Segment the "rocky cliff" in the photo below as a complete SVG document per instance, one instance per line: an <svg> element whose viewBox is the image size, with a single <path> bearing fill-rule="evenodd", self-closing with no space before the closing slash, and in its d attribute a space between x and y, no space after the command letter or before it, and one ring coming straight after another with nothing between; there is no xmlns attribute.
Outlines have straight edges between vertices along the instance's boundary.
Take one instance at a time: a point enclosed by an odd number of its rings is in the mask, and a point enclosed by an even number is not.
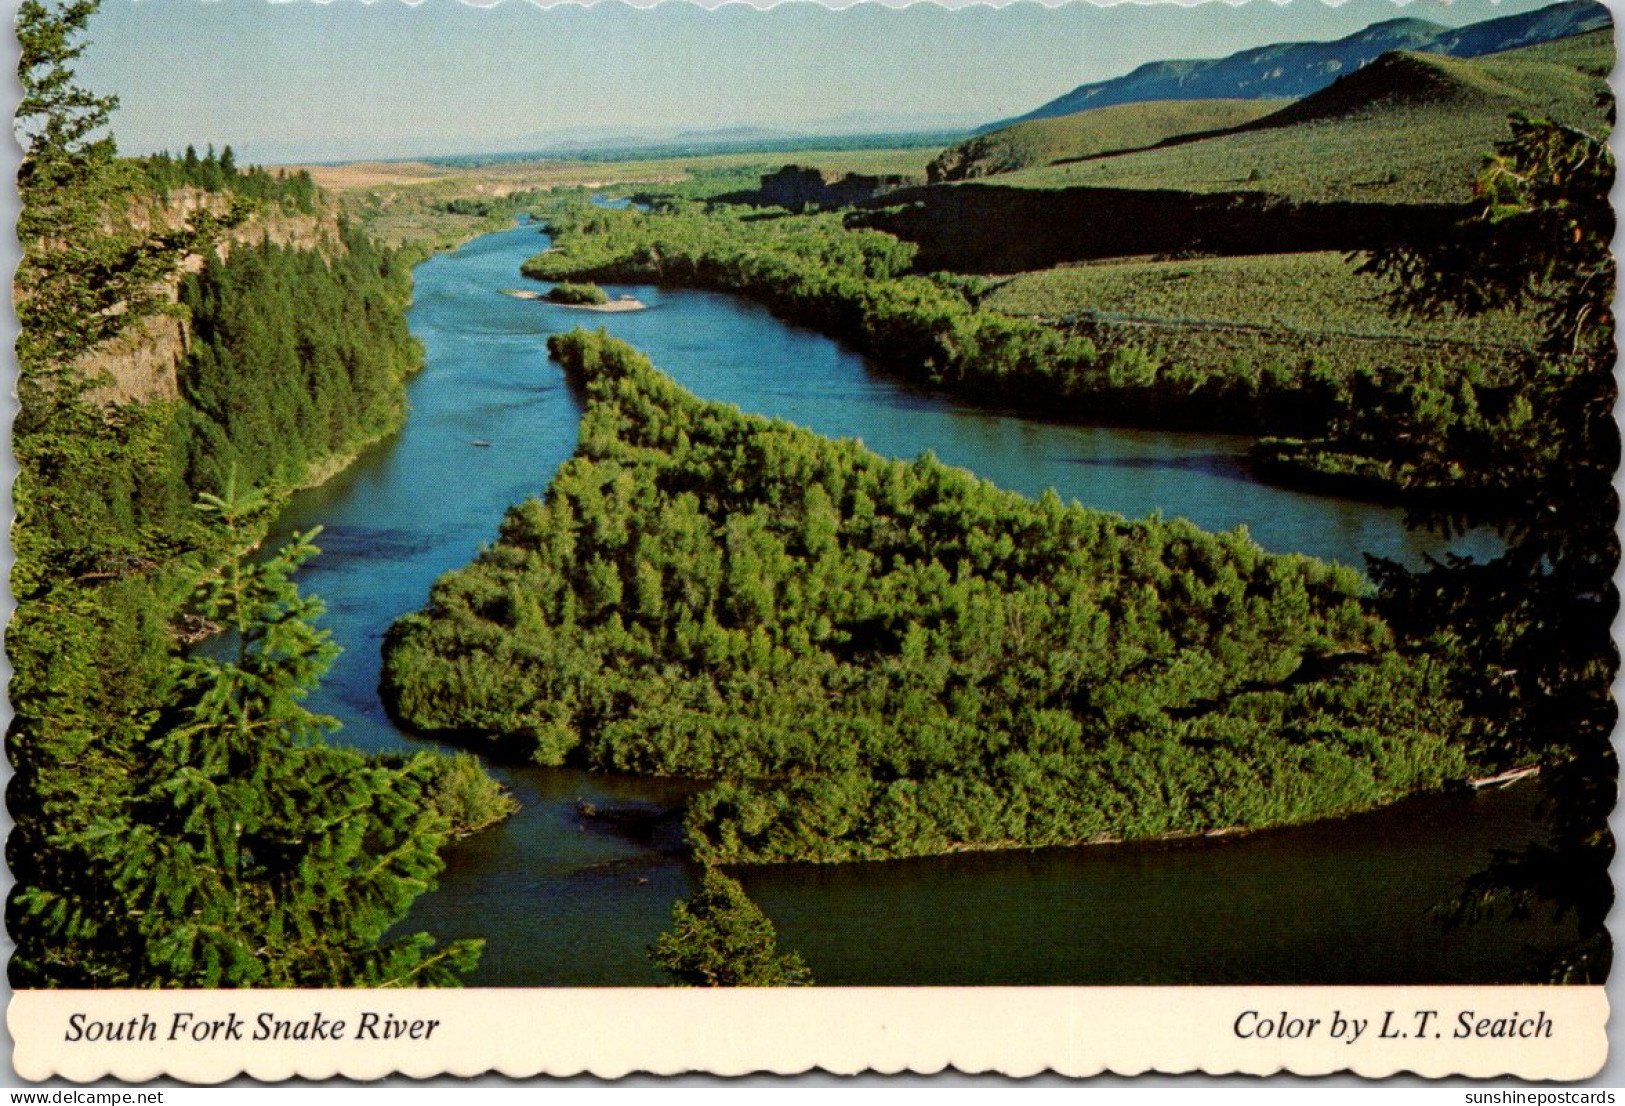
<svg viewBox="0 0 1625 1106"><path fill-rule="evenodd" d="M156 290L165 307L132 322L114 337L78 357L74 365L90 384L89 399L101 403L147 402L179 398L178 371L189 349L191 330L185 309L178 304L180 283L186 273L200 271L206 262L207 252L185 255L172 277ZM274 204L219 232L208 249L224 261L235 246L264 241L302 250L342 251L336 206L325 202L312 214L283 211ZM132 198L127 209L109 215L107 228L144 232L180 229L198 213L206 212L222 219L231 212L231 194L181 187L164 196L153 194Z"/></svg>

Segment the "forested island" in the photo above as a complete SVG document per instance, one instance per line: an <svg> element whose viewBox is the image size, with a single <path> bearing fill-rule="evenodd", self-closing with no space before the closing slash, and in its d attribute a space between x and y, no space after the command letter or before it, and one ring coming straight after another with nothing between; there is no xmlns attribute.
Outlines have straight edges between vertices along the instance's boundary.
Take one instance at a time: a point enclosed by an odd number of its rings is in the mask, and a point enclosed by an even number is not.
<svg viewBox="0 0 1625 1106"><path fill-rule="evenodd" d="M1129 521L1047 499L1033 503L926 458L907 464L688 396L622 342L576 331L548 345L588 396L577 456L557 474L548 497L513 509L496 547L437 586L427 612L401 620L387 645L385 700L415 730L477 734L545 763L579 763L615 771L725 779L689 805L690 845L706 861L844 860L1153 836L1289 823L1366 808L1466 774L1440 666L1396 647L1390 630L1366 607L1360 576L1301 557L1269 556L1242 535L1208 535L1183 522Z"/></svg>
<svg viewBox="0 0 1625 1106"><path fill-rule="evenodd" d="M1564 797L1554 849L1513 855L1474 882L1452 913L1465 919L1546 889L1583 918L1588 938L1552 972L1585 979L1608 963L1596 926L1609 898L1601 870L1613 716L1606 623L1614 609L1611 475L1619 452L1610 417L1613 264L1606 254L1613 161L1594 132L1514 111L1474 182L1475 201L1441 208L1431 231L1380 238L1317 278L1313 293L1376 332L1323 343L1294 361L1289 338L1266 337L1249 357L1169 319L1141 332L1178 341L1137 346L1134 328L1000 310L1005 280L972 272L921 271L921 246L877 226L917 221L859 212L800 215L642 192L653 211L566 208L548 213L554 246L523 266L533 279L619 281L737 292L865 352L884 370L975 403L1089 424L1195 428L1267 434L1251 451L1258 476L1344 495L1406 503L1416 527L1493 529L1505 552L1482 563L1447 561L1416 571L1374 562L1370 591L1349 582L1344 594L1382 634L1356 649L1334 635L1285 671L1244 674L1205 662L1216 684L1183 688L1188 701L1132 665L1071 699L1041 682L1008 699L1060 715L1027 716L975 694L951 642L883 572L877 610L902 621L841 637L835 612L814 606L799 620L803 578L818 578L788 489L757 484L772 462L735 469L686 424L668 441L633 398L614 415L614 443L597 426L543 504L515 510L492 552L438 588L425 615L403 620L393 638L388 691L403 717L440 732L495 736L540 759L719 780L689 807L690 846L706 861L838 860L1197 831L1313 817L1466 776L1541 765L1548 790ZM1350 785L1301 795L1303 806L1271 805L1264 773L1324 747L1241 742L1240 785L1221 802L1211 730L1259 712L1270 735L1293 734L1298 691L1320 712L1310 730L1347 757L1342 727L1381 717L1380 732L1419 734L1420 761L1393 772L1384 749L1357 771L1316 767L1304 776ZM757 574L783 581L744 622L724 576L711 603L674 607L660 560L614 539L624 509L628 534L653 529L666 489L691 494L722 566L760 540ZM1359 115L1357 80L1326 94L1359 142L1400 133L1477 134L1508 102L1456 83L1472 73L1446 67L1442 86L1394 116ZM1602 35L1490 58L1484 70L1533 82L1572 64L1580 84L1595 80ZM726 664L760 671L751 685L716 684L700 671L711 625L724 635L751 630L758 652L736 643ZM827 489L835 532L888 568L897 553ZM849 674L854 643L889 680L921 665L922 698ZM1196 264L1251 280L1292 267L1281 257L1198 258ZM615 360L572 340L554 348L586 372L593 415L606 401L592 378ZM890 525L926 537L917 555L935 560L940 538L904 493ZM1155 258L1114 264L1140 291L1191 266ZM1163 718L1123 722L1107 706L1128 687ZM761 498L707 514L704 504L728 480ZM1566 86L1542 102L1594 123L1594 112ZM537 578L539 550L574 559L574 576ZM716 527L747 511L773 541ZM875 719L901 719L931 747L917 747ZM936 587L958 585L964 562L948 557ZM1326 125L1308 101L1281 114ZM609 693L626 672L639 673L639 692ZM691 456L696 472L648 478ZM984 626L1011 658L1022 650ZM1060 633L1044 655L1067 656Z"/></svg>

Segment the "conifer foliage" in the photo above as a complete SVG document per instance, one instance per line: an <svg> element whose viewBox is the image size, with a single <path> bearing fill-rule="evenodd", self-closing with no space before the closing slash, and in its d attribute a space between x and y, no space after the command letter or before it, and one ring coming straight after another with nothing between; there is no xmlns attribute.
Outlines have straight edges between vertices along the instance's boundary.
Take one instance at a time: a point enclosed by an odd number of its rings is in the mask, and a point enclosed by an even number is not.
<svg viewBox="0 0 1625 1106"><path fill-rule="evenodd" d="M218 489L230 471L253 484L301 485L326 459L344 456L401 425L406 413L403 380L422 364L422 349L408 331L403 312L410 299L410 273L348 224L343 226L342 252L331 258L318 251L287 248L268 242L235 248L225 262L214 258L182 285L181 298L195 325L192 349L179 381L187 406L183 420L188 484L197 490Z"/></svg>
<svg viewBox="0 0 1625 1106"><path fill-rule="evenodd" d="M254 497L234 490L303 483L318 467L397 426L405 411L403 378L421 359L403 321L410 277L398 260L351 230L321 252L243 245L188 280L179 308L163 303L183 254L213 255L219 224L204 212L179 230L150 229L128 216L161 186L151 166L119 158L106 126L116 101L78 88L72 69L97 0L28 0L19 9L22 260L16 273L20 412L12 430L16 460L13 592L18 606L6 632L11 704L8 864L17 884L7 903L7 928L17 947L7 969L13 987L435 984L452 982L479 950L466 942L435 951L426 936L377 943L433 878L449 820L473 806L448 799L448 779L481 802L476 825L505 811L466 767L441 760L370 760L321 742L326 724L300 704L331 658L331 645L310 623L320 606L297 595L290 574L314 550L307 537L262 564L245 558L263 526ZM122 404L92 398L81 355L158 309L190 313L196 336L177 400ZM307 180L243 171L225 154L178 168L175 184L207 188L215 176L232 195L229 218L305 205ZM200 578L187 628L231 625L236 655L179 656L177 619Z"/></svg>
<svg viewBox="0 0 1625 1106"><path fill-rule="evenodd" d="M747 895L739 883L712 866L705 871L699 893L674 905L672 930L662 935L650 949L651 959L684 986L742 986L775 987L812 985L811 973L797 952L781 953L777 947L775 930L770 920Z"/></svg>
<svg viewBox="0 0 1625 1106"><path fill-rule="evenodd" d="M1381 575L1387 606L1405 633L1437 635L1447 643L1468 726L1500 767L1540 762L1554 832L1551 840L1504 856L1469 884L1456 916L1553 907L1576 918L1581 938L1551 961L1551 977L1572 983L1606 980L1613 954L1605 922L1615 895L1608 871L1615 845L1607 824L1616 801L1618 766L1612 738L1619 714L1611 693L1619 665L1611 628L1619 610L1616 476L1622 444L1615 419L1614 216L1608 197L1616 175L1616 161L1603 139L1549 120L1514 117L1511 136L1486 162L1476 186L1479 209L1429 243L1380 254L1372 264L1394 283L1396 305L1409 311L1476 313L1512 302L1537 308L1545 330L1544 361L1531 367L1521 388L1522 432L1482 443L1456 477L1462 484L1495 489L1464 511L1436 512L1427 520L1454 527L1493 526L1508 543L1503 555L1484 564L1448 562L1415 575L1390 565Z"/></svg>
<svg viewBox="0 0 1625 1106"><path fill-rule="evenodd" d="M321 740L337 723L308 710L302 703L338 651L314 624L322 604L299 593L290 576L316 551L311 534L297 535L268 561L250 560L250 528L264 500L228 486L223 496L204 495L200 508L217 517L237 551L200 589L197 610L229 632L228 656L197 654L174 662L171 700L145 737L131 801L108 809L89 823L74 842L90 869L76 896L29 890L22 904L63 940L90 947L83 984L110 986L376 986L450 984L478 958L479 942L459 942L437 952L426 934L383 945L378 941L418 895L431 888L449 823L424 797L433 775L427 756L387 769Z"/></svg>

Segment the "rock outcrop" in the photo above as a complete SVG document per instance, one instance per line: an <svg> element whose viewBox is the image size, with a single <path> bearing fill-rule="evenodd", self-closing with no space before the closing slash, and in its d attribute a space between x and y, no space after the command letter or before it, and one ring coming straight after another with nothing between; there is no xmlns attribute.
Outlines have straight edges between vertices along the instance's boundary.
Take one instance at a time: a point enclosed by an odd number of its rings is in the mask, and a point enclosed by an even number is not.
<svg viewBox="0 0 1625 1106"><path fill-rule="evenodd" d="M185 274L202 270L208 254L194 252L183 257L175 272L155 291L165 307L131 322L120 333L76 358L75 369L92 384L87 396L94 402L112 404L169 400L179 397L179 371L190 347L191 329L185 310L178 304L180 284ZM300 250L338 251L343 249L336 207L320 205L315 213L287 212L272 205L221 231L208 249L224 261L235 246L265 241ZM109 218L109 231L122 228L143 233L181 229L192 217L205 212L222 219L231 212L232 195L187 187L173 190L165 197L155 194L133 198L127 210Z"/></svg>
<svg viewBox="0 0 1625 1106"><path fill-rule="evenodd" d="M811 206L828 208L854 205L914 183L907 177L900 175L837 174L815 168L787 165L774 173L762 175L758 203L799 211Z"/></svg>

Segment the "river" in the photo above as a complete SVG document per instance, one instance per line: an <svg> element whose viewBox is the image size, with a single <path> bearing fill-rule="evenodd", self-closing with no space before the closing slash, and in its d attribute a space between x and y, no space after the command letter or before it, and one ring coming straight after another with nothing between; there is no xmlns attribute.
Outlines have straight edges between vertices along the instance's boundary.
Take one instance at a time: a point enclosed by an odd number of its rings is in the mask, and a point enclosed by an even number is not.
<svg viewBox="0 0 1625 1106"><path fill-rule="evenodd" d="M599 315L499 294L525 284L518 265L549 243L533 224L484 236L418 266L410 324L426 348L427 367L411 384L407 427L326 484L295 496L277 521L278 535L322 524L321 555L302 572L300 584L326 601L325 625L345 651L310 704L344 722L337 740L370 751L431 747L391 725L377 696L382 635L397 616L423 606L435 578L475 557L511 504L540 493L575 446L580 407L544 349L547 334L600 325L637 346L690 391L906 458L927 451L1024 494L1055 487L1064 498L1138 517L1157 509L1221 531L1244 525L1263 546L1363 564L1364 552L1413 561L1441 545L1408 533L1394 510L1261 486L1247 474L1244 437L1069 427L971 409L878 376L855 353L732 295L612 286L651 305L648 311ZM1572 932L1547 918L1446 931L1431 913L1461 877L1483 868L1494 849L1524 845L1539 832L1532 787L1495 792L1424 797L1356 818L1241 837L1129 846L1059 849L827 867L792 865L741 870L741 880L823 984L1422 983L1513 979ZM515 818L449 848L439 890L419 900L403 928L488 939L474 985L644 985L662 981L644 954L692 883L675 814L694 784L502 765L495 770L523 806ZM613 818L582 819L577 803L590 802Z"/></svg>

